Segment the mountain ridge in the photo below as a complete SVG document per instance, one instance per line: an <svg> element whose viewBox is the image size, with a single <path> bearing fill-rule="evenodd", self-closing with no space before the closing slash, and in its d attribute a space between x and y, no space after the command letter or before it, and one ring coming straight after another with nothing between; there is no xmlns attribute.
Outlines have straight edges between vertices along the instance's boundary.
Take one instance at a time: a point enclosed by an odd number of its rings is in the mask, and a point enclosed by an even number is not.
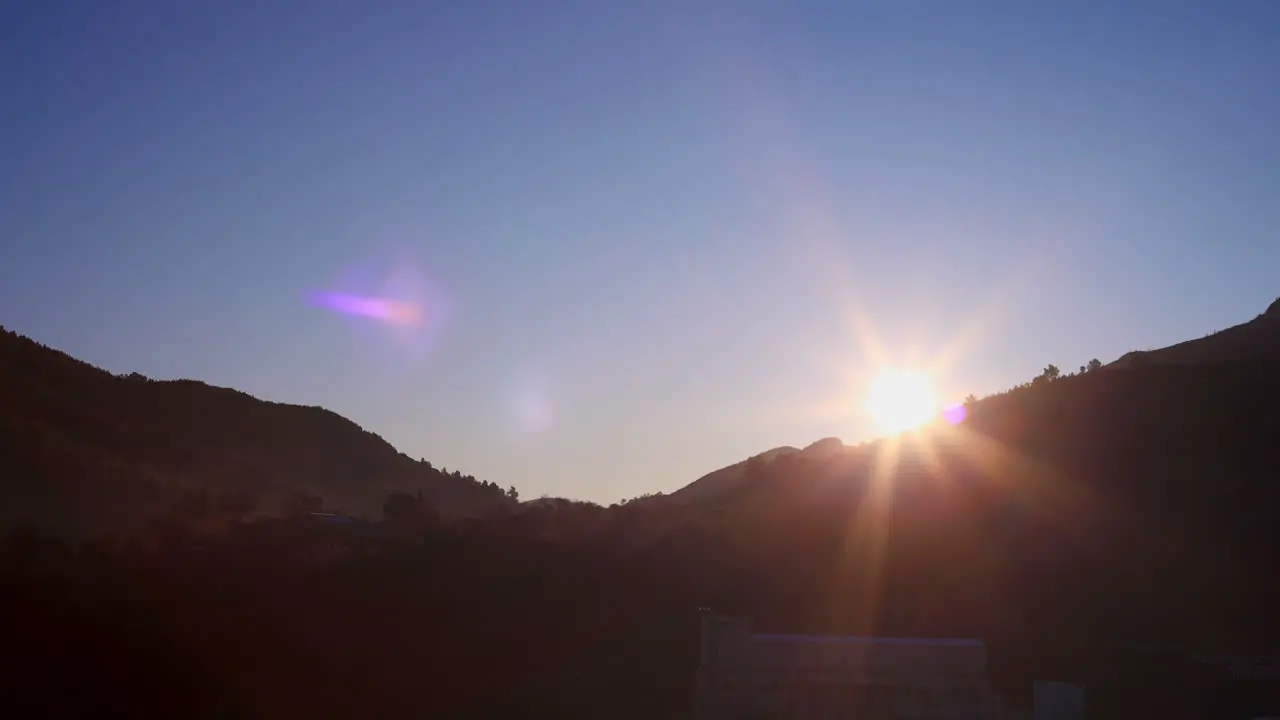
<svg viewBox="0 0 1280 720"><path fill-rule="evenodd" d="M12 628L37 628L13 656L45 659L38 676L58 680L59 694L16 674L6 679L42 708L50 696L92 697L126 688L153 699L155 670L175 667L160 651L181 645L191 668L163 686L179 689L174 707L208 706L200 687L263 716L315 716L350 707L363 716L519 717L594 717L622 696L635 717L672 717L687 706L697 645L697 607L750 618L759 626L786 632L981 637L991 651L991 685L1029 697L1032 678L1061 677L1076 649L1158 643L1196 651L1273 653L1280 640L1280 585L1273 570L1280 553L1280 450L1280 365L1275 357L1237 356L1228 342L1215 363L1150 363L1121 372L1052 373L967 404L966 419L851 447L832 439L760 454L732 466L720 490L686 503L647 498L610 507L544 500L463 522L441 522L409 501L398 523L318 525L305 518L240 523L224 534L176 533L147 542L102 543L62 552L31 534L13 533L0 549L29 601L1 607ZM57 430L64 450L111 450L109 458L172 462L153 442L132 455L76 423L95 412L115 422L129 420L87 393L100 381L43 389L57 405L9 404L18 395L11 353L0 338L0 462L7 481L18 440L45 440ZM119 671L123 636L151 638L149 659ZM67 513L93 488L80 483L56 500ZM98 465L87 465L95 481L121 481ZM109 386L172 395L173 386ZM120 600L86 618L83 608ZM297 442L314 443L302 420ZM125 425L122 439L136 439L137 428ZM491 712L457 714L479 703Z"/></svg>
<svg viewBox="0 0 1280 720"><path fill-rule="evenodd" d="M329 409L258 399L245 392L186 379L155 381L137 373L116 375L9 330L0 332L0 443L12 482L5 484L7 520L37 519L44 523L76 525L78 513L67 508L80 505L88 515L96 504L119 508L119 530L149 521L189 493L247 493L256 497L259 512L301 491L348 511L376 517L387 492L422 492L444 516L475 516L515 506L498 487L458 473L445 474L424 461L411 459L371 431Z"/></svg>
<svg viewBox="0 0 1280 720"><path fill-rule="evenodd" d="M329 409L259 399L242 391L185 379L157 381L136 373L116 375L11 331L0 329L0 395L10 412L0 411L0 448L7 448L13 477L46 478L7 486L9 511L0 515L0 521L16 521L24 506L32 517L68 519L70 504L93 516L96 504L120 502L123 528L164 512L191 491L252 493L278 503L299 492L317 495L332 506L371 517L378 515L384 495L395 492L422 493L443 517L479 517L520 507L495 485L411 459L369 430ZM1279 298L1254 319L1213 334L1160 349L1127 353L1102 369L1280 360L1280 302ZM695 505L740 493L776 464L839 462L841 458L867 454L837 438L823 438L803 448L780 446L711 472L670 493L640 498L632 506ZM92 483L67 482L71 476L101 475ZM974 410L1001 400L986 398ZM128 500L111 498L115 490Z"/></svg>
<svg viewBox="0 0 1280 720"><path fill-rule="evenodd" d="M1261 314L1251 320L1199 338L1183 341L1160 349L1128 352L1104 368L1119 369L1148 364L1197 364L1252 359L1280 359L1280 298L1276 298Z"/></svg>
<svg viewBox="0 0 1280 720"><path fill-rule="evenodd" d="M1100 369L1117 371L1153 365L1196 365L1222 363L1280 362L1280 298L1278 298L1253 319L1197 339L1192 339L1154 350L1128 352L1113 362L1102 365ZM838 438L824 438L811 443L802 450L791 447L777 448L709 473L664 497L689 502L706 501L738 489L746 482L746 469L754 463L759 467L762 459L770 461L782 456L814 458L819 455L826 458L859 454L886 440L882 439L855 446L846 445ZM992 397L1007 395L1011 390Z"/></svg>

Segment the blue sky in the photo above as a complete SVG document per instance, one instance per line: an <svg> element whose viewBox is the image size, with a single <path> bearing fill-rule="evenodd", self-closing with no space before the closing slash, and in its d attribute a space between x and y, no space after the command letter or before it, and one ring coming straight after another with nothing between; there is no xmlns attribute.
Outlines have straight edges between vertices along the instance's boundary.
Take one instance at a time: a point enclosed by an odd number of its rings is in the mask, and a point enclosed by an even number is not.
<svg viewBox="0 0 1280 720"><path fill-rule="evenodd" d="M858 397L882 364L928 368L946 398L1000 390L1057 363L1064 368L1176 342L1252 318L1280 293L1280 2L687 2L26 2L0 6L0 323L111 370L200 379L270 399L331 407L414 455L522 490L605 501L673 488L763 449L836 435L852 443L872 434ZM395 328L327 312L307 300L325 289L424 302L427 323Z"/></svg>

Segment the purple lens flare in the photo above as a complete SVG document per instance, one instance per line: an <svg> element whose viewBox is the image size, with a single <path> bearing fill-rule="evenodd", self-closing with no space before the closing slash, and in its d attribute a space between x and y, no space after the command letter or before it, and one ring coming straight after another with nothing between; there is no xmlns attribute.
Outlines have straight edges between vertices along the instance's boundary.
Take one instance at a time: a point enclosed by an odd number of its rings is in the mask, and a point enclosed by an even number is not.
<svg viewBox="0 0 1280 720"><path fill-rule="evenodd" d="M404 326L415 326L421 322L423 315L422 308L415 303L336 292L321 292L313 295L313 302L319 306L345 315L371 318L388 324Z"/></svg>
<svg viewBox="0 0 1280 720"><path fill-rule="evenodd" d="M946 408L943 412L943 416L946 421L951 424L956 425L963 423L967 416L967 408L962 404L958 404Z"/></svg>

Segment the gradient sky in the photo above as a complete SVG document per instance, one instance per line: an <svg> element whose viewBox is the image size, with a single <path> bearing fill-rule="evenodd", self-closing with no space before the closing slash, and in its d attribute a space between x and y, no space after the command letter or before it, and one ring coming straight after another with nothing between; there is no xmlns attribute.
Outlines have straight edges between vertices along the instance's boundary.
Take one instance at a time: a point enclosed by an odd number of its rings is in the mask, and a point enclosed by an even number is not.
<svg viewBox="0 0 1280 720"><path fill-rule="evenodd" d="M1053 362L1065 368L1186 339L1253 318L1280 293L1280 2L778 2L665 0L649 2L169 2L13 0L0 5L0 323L113 371L206 380L274 400L331 407L413 455L521 490L604 501L675 487L771 446L871 436L858 397L881 364L929 368L947 399L1005 389ZM424 303L422 325L394 327L324 311L309 300L319 290L360 293Z"/></svg>

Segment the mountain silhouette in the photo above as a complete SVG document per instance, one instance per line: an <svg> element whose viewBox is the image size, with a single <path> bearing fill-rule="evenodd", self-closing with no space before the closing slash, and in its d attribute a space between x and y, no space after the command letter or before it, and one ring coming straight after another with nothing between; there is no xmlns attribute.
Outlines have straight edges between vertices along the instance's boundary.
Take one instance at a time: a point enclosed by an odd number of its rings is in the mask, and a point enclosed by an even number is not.
<svg viewBox="0 0 1280 720"><path fill-rule="evenodd" d="M1126 357L1102 369L1028 384L973 402L963 424L935 426L851 448L820 442L824 452L790 452L750 472L751 460L731 466L739 485L700 497L733 527L750 529L756 570L783 586L801 570L787 566L797 558L850 573L818 595L826 600L837 586L838 607L810 606L811 616L850 630L867 619L905 631L962 630L1016 634L1030 628L1104 628L1136 635L1183 628L1215 637L1277 631L1252 625L1280 595L1270 570L1280 553L1280 448L1280 300L1254 320L1204 338ZM876 582L875 602L857 597L860 584ZM1140 621L1122 619L1137 602L1145 611ZM879 577L858 577L874 563Z"/></svg>
<svg viewBox="0 0 1280 720"><path fill-rule="evenodd" d="M0 459L5 509L43 510L49 519L115 530L122 517L149 509L195 527L206 513L193 490L273 492L288 502L300 489L338 510L374 505L396 488L397 522L323 525L267 519L237 524L228 532L172 534L156 544L95 542L75 552L27 531L0 543L0 588L19 600L0 604L0 627L26 665L0 682L0 695L78 704L67 716L95 716L107 697L118 715L139 716L138 703L163 703L164 718L235 707L254 717L358 714L371 717L599 717L674 717L687 709L697 648L697 607L751 618L755 626L780 632L982 637L988 643L993 684L1009 697L1028 696L1032 678L1086 677L1118 646L1273 653L1280 640L1280 581L1274 572L1280 552L1280 361L1263 350L1274 333L1275 304L1261 318L1199 341L1193 362L1146 362L1039 379L969 403L967 419L851 447L831 437L804 448L778 447L706 476L677 492L609 507L549 499L517 505L497 489L410 459L333 412L271 403L203 384L116 377L13 334L0 337ZM415 489L463 522L418 511ZM1142 697L1167 695L1169 682L1153 675ZM141 679L163 675L158 696Z"/></svg>
<svg viewBox="0 0 1280 720"><path fill-rule="evenodd" d="M1238 370L1245 375L1231 386L1247 383L1255 376L1269 377L1269 366L1280 372L1280 298L1250 322L1160 349L1130 352L1100 369L1119 370L1168 366L1168 370L1150 372L1128 380L1108 379L1089 372L1060 378L1068 384L1056 386L1051 398L1067 387L1084 394L1072 406L1072 420L1093 428L1105 428L1128 413L1112 413L1116 396L1106 397L1114 382L1118 393L1149 391L1152 383L1173 382L1173 378L1186 372L1187 385L1175 385L1165 402L1190 389L1211 382L1211 378ZM744 487L750 466L759 469L780 457L814 459L842 456L844 460L873 458L885 442L846 446L837 438L824 438L805 447L803 451L790 447L775 448L708 474L663 497L688 501L708 501ZM1018 426L1020 437L1031 439L1041 432L1034 422L1043 419L1040 409L1012 399L1040 402L1040 394L1023 395L1033 384L1028 383L979 402L970 411L978 416L966 426L982 433L1007 431ZM1196 407L1213 407L1217 413L1234 420L1250 418L1246 411L1253 406L1230 406L1227 396L1216 397L1210 392L1188 404L1187 411L1159 417L1163 424L1190 426L1198 420L1190 416ZM1156 398L1142 398L1142 407L1156 406ZM1195 372L1191 366L1219 366ZM1064 425L1060 432L1072 429ZM1019 447L1016 440L1011 449Z"/></svg>
<svg viewBox="0 0 1280 720"><path fill-rule="evenodd" d="M441 514L469 516L514 506L498 487L456 473L447 474L399 452L380 437L330 410L262 401L242 392L190 380L154 381L137 374L117 376L8 330L0 333L0 443L0 523L30 522L75 533L129 530L166 513L185 498L189 506L229 504L244 512L271 513L298 493L317 499L324 505L375 518L388 491L422 492Z"/></svg>
<svg viewBox="0 0 1280 720"><path fill-rule="evenodd" d="M777 458L799 452L799 449L788 446L780 446L753 456L748 459L706 474L689 484L672 493L654 498L666 502L696 502L714 497L737 488L747 480L749 467L768 464Z"/></svg>
<svg viewBox="0 0 1280 720"><path fill-rule="evenodd" d="M1202 338L1182 342L1159 350L1130 352L1106 367L1112 368L1123 368L1148 364L1196 364L1251 360L1265 360L1280 361L1280 297L1261 314L1251 321L1216 332Z"/></svg>

